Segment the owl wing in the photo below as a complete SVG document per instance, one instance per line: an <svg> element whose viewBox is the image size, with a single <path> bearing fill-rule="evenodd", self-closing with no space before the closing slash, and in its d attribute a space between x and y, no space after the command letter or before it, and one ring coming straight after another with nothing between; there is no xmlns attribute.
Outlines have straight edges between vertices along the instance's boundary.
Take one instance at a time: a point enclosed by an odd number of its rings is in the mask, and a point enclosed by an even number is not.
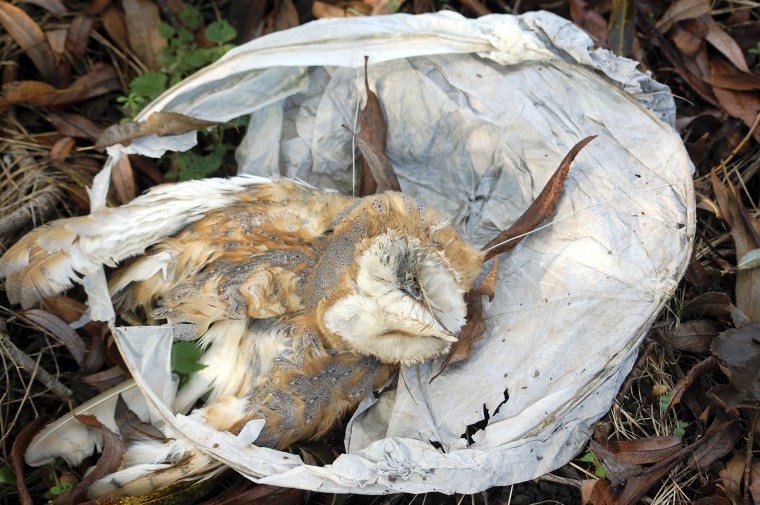
<svg viewBox="0 0 760 505"><path fill-rule="evenodd" d="M263 240L285 229L293 236L316 234L329 221L332 209L345 205L345 198L290 181L274 182L267 178L243 176L227 179L210 179L158 186L127 204L116 208L102 208L87 216L54 221L30 232L0 258L0 279L5 278L9 300L27 309L42 298L60 293L88 275L96 273L101 265L114 266L126 259L143 253L148 247L155 246L150 253L129 266L111 282L112 293L118 294L131 284L149 279L159 272L168 279L180 282L195 274L193 266L200 268L226 251L229 259L267 250L274 242ZM280 217L266 218L271 209ZM139 291L122 296L138 296ZM156 289L168 289L169 283Z"/></svg>

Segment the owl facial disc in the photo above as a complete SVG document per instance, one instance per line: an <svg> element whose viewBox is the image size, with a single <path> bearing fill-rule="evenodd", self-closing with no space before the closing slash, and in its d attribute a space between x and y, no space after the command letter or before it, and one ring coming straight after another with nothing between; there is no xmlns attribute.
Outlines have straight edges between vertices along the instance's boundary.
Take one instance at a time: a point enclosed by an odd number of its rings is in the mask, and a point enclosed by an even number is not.
<svg viewBox="0 0 760 505"><path fill-rule="evenodd" d="M456 334L465 322L466 309L462 291L441 253L413 238L390 231L375 238L359 257L354 292L337 300L324 314L324 325L358 353L373 355L385 362L411 365L434 357L446 351L452 342L456 341Z"/></svg>

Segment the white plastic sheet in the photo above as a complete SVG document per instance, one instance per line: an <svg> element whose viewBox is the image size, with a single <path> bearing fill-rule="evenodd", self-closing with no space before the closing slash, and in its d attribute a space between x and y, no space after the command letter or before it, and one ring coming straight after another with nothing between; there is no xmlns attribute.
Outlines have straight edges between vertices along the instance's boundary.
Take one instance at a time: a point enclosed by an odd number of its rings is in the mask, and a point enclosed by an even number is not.
<svg viewBox="0 0 760 505"><path fill-rule="evenodd" d="M388 122L387 154L398 173L402 189L441 209L470 241L480 245L505 228L532 202L566 152L583 136L599 135L576 159L552 223L528 238L501 262L495 300L486 308L488 331L466 362L453 365L430 385L427 380L441 367L439 361L408 369L375 401L365 400L345 433L348 453L323 469L304 465L289 455L288 464L269 464L273 451L248 446L251 432L243 440L197 427L184 430L192 442L259 482L323 491L373 493L433 491L468 493L530 479L563 465L582 449L596 420L607 410L634 361L641 338L678 283L689 257L695 229L691 164L674 129L674 105L668 89L635 70L635 64L603 50L589 51L591 39L571 23L544 12L518 16L494 15L471 20L449 13L413 17L404 15L320 21L251 41L167 92L140 115L166 109L217 122L252 113L248 134L237 154L241 172L296 177L318 186L352 191L352 137L342 124L353 128L363 97L363 56L370 56L369 81L379 96ZM184 150L194 143L194 133L175 137L148 137L108 149L113 157L100 177L105 180L115 159L132 152L158 156L165 150ZM144 362L154 357L120 333L119 342L133 371L152 368ZM170 427L192 426L192 417L172 416L165 407L157 409ZM487 427L473 435L471 444L463 436L468 426L483 419L486 411L490 417ZM93 205L105 201L102 192Z"/></svg>

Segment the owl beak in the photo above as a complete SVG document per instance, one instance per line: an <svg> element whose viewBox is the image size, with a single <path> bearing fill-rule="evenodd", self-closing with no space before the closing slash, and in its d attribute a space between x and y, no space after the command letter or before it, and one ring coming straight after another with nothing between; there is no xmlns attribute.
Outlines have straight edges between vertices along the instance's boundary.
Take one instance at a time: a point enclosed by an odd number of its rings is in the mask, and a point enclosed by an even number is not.
<svg viewBox="0 0 760 505"><path fill-rule="evenodd" d="M456 335L450 332L445 332L447 333L443 333L436 335L436 337L447 342L454 343L458 341L458 339Z"/></svg>

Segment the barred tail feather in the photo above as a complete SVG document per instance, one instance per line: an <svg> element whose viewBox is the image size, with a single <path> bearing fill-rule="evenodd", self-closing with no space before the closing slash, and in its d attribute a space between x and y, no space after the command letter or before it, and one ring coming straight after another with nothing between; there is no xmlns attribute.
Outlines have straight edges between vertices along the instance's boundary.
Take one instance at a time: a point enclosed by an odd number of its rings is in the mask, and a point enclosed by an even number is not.
<svg viewBox="0 0 760 505"><path fill-rule="evenodd" d="M88 490L88 498L94 499L145 495L157 489L182 481L200 480L212 477L225 469L224 465L205 454L193 449L188 443L180 441L165 443L157 441L143 441L132 444L125 455L122 469L93 483Z"/></svg>

